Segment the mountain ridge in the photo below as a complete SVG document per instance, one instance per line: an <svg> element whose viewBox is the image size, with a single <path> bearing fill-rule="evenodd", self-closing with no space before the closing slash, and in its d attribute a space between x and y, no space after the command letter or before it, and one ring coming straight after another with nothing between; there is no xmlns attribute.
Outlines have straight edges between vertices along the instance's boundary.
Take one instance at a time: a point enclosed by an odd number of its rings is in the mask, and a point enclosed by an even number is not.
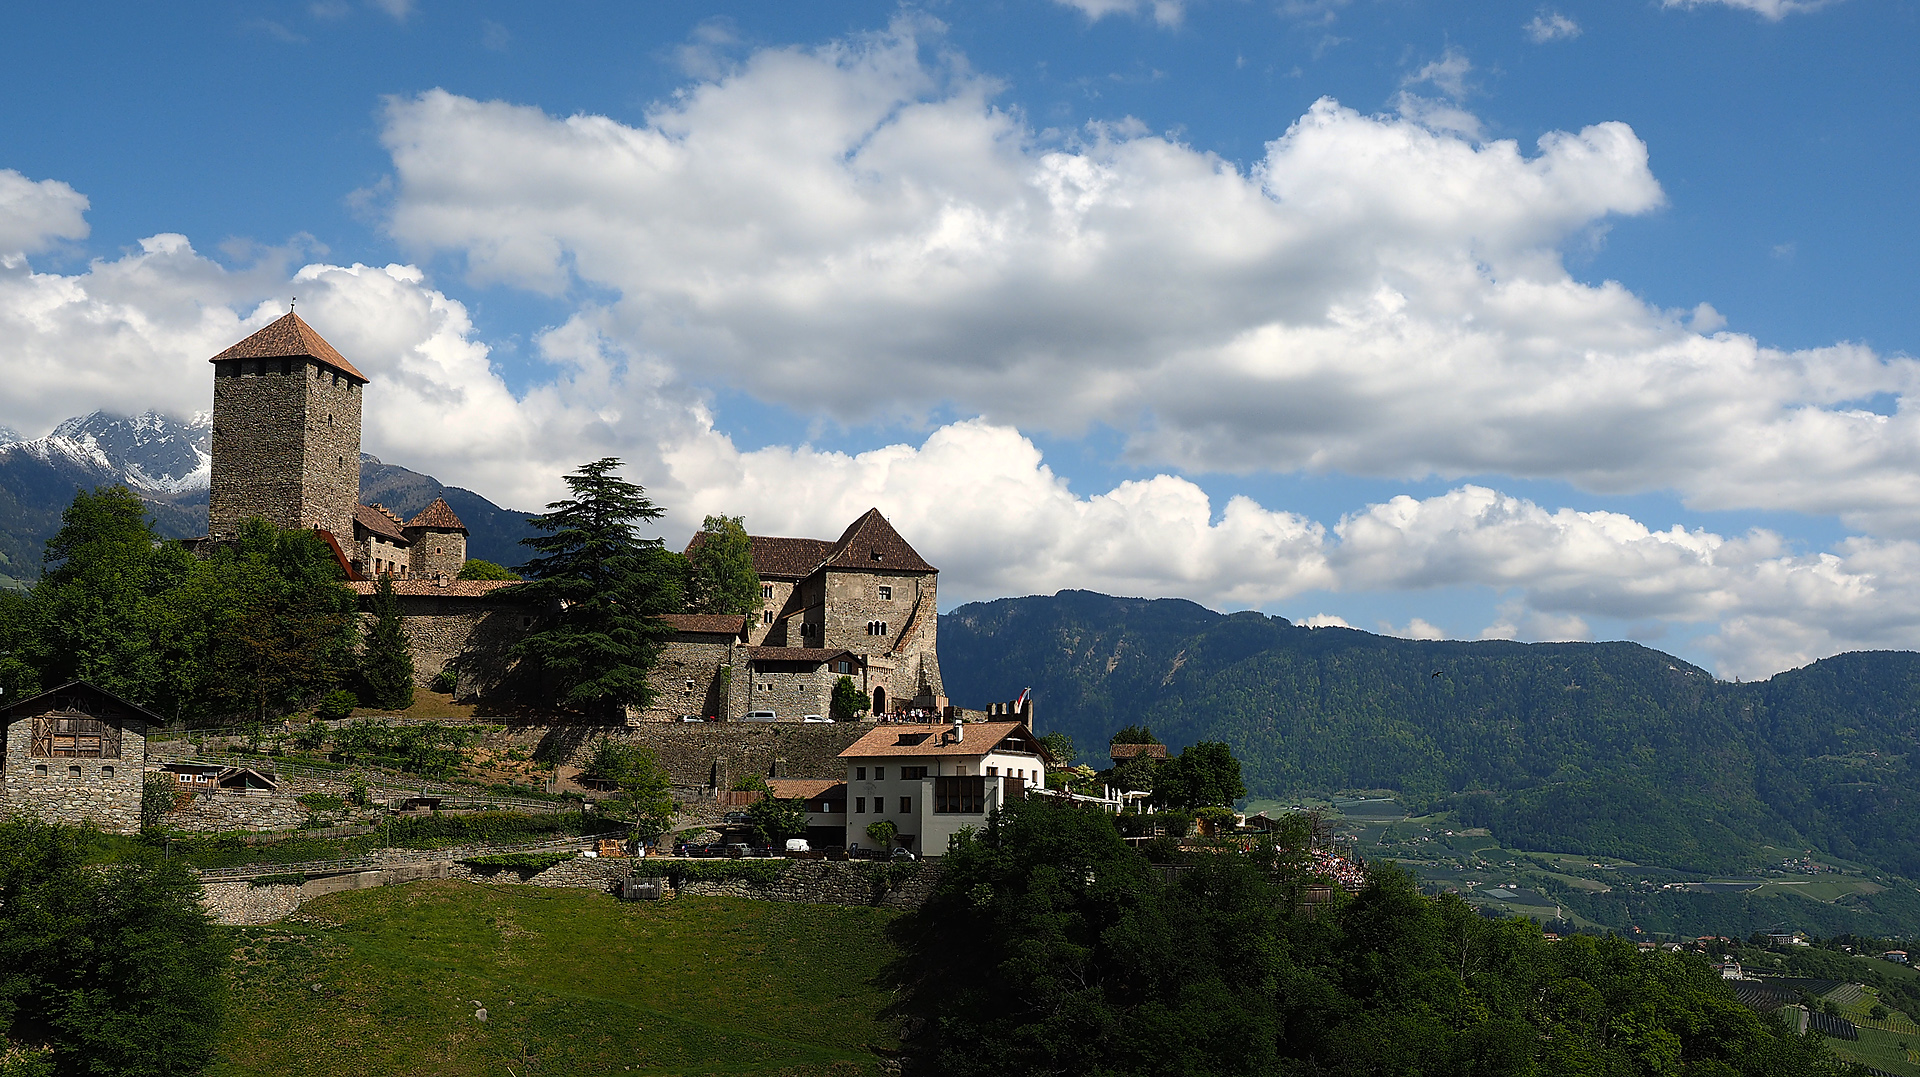
<svg viewBox="0 0 1920 1077"><path fill-rule="evenodd" d="M188 538L206 534L208 489L211 475L211 414L200 412L184 422L153 411L128 417L97 411L65 420L43 437L27 439L0 427L0 586L27 586L38 576L45 541L58 531L61 515L79 488L123 484L144 500L162 538ZM436 497L445 497L469 530L468 556L513 565L524 558L518 541L531 533L524 522L530 514L500 507L483 496L362 453L361 501L377 501L408 517L425 508Z"/></svg>

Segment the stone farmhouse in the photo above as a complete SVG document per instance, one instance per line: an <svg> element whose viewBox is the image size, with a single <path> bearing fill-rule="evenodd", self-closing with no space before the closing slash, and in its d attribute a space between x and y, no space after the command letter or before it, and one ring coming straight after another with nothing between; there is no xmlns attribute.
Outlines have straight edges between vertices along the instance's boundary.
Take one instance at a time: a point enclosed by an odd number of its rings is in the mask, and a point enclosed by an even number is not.
<svg viewBox="0 0 1920 1077"><path fill-rule="evenodd" d="M509 582L457 580L465 560L467 529L442 498L408 521L381 506L359 504L359 451L366 377L301 318L291 312L215 356L209 540L230 539L245 519L258 516L284 528L312 528L330 544L355 591L370 597L380 575L392 580L413 646L416 679L424 686L452 665L463 695L479 694L497 685L510 666L505 652L549 612L496 594ZM781 720L828 714L832 686L843 675L871 694L875 714L948 709L937 656L937 573L874 508L849 525L837 540L754 536L751 541L762 606L749 616L668 616L673 633L653 676L656 704L633 720L672 720L686 716L727 720L771 710Z"/></svg>
<svg viewBox="0 0 1920 1077"><path fill-rule="evenodd" d="M20 699L0 708L0 725L5 731L5 754L0 764L0 806L60 823L90 823L111 832L132 833L139 831L148 728L164 721L154 713L86 683L73 682L36 696Z"/></svg>

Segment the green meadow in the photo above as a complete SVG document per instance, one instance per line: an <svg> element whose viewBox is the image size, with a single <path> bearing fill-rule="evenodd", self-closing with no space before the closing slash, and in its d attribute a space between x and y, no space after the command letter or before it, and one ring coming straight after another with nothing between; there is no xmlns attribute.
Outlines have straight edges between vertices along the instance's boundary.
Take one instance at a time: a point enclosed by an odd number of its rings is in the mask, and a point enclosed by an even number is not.
<svg viewBox="0 0 1920 1077"><path fill-rule="evenodd" d="M689 897L658 903L619 903L604 894L581 890L431 881L330 895L307 904L287 922L236 931L229 1024L220 1060L211 1072L226 1077L374 1073L386 1075L734 1074L835 1075L878 1074L898 1044L888 1025L876 1016L890 998L876 977L893 952L883 933L892 914L882 910Z"/></svg>

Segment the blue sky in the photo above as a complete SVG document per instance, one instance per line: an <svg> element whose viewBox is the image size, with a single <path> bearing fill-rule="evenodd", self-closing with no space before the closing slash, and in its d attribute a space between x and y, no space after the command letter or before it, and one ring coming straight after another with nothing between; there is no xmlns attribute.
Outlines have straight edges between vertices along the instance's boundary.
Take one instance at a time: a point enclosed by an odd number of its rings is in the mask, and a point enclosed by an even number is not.
<svg viewBox="0 0 1920 1077"><path fill-rule="evenodd" d="M1920 346L1912 270L1920 5L1899 0L1532 3L1323 0L756 5L510 4L328 1L15 10L0 37L0 330L0 366L16 376L0 421L31 437L76 411L205 408L204 358L300 294L303 314L375 377L367 450L517 505L537 504L571 463L614 452L671 508L670 542L714 510L746 514L754 530L827 534L876 503L942 568L947 602L1084 585L1420 635L1642 639L1727 675L1760 676L1839 650L1920 643L1918 432L1901 410Z"/></svg>

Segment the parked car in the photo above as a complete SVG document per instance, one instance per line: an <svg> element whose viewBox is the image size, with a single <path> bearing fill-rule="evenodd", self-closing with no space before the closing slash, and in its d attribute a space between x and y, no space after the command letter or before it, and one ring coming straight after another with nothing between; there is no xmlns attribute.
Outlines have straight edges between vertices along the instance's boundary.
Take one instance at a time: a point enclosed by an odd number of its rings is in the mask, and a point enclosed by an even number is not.
<svg viewBox="0 0 1920 1077"><path fill-rule="evenodd" d="M915 861L919 858L912 851L905 848L895 848L888 858L893 861Z"/></svg>
<svg viewBox="0 0 1920 1077"><path fill-rule="evenodd" d="M681 715L678 721L689 723L698 723L704 721L703 717L696 715Z"/></svg>
<svg viewBox="0 0 1920 1077"><path fill-rule="evenodd" d="M746 843L733 843L725 846L724 855L730 858L743 858L749 855L752 850Z"/></svg>
<svg viewBox="0 0 1920 1077"><path fill-rule="evenodd" d="M769 710L756 710L745 713L742 721L755 722L773 722L778 720L776 712Z"/></svg>
<svg viewBox="0 0 1920 1077"><path fill-rule="evenodd" d="M734 811L726 813L723 822L730 824L739 824L746 823L749 819L749 814L744 811Z"/></svg>
<svg viewBox="0 0 1920 1077"><path fill-rule="evenodd" d="M808 839L796 838L790 838L785 841L785 852L790 853L806 853L811 851Z"/></svg>
<svg viewBox="0 0 1920 1077"><path fill-rule="evenodd" d="M804 715L801 722L805 723L830 723L834 720L817 714Z"/></svg>

